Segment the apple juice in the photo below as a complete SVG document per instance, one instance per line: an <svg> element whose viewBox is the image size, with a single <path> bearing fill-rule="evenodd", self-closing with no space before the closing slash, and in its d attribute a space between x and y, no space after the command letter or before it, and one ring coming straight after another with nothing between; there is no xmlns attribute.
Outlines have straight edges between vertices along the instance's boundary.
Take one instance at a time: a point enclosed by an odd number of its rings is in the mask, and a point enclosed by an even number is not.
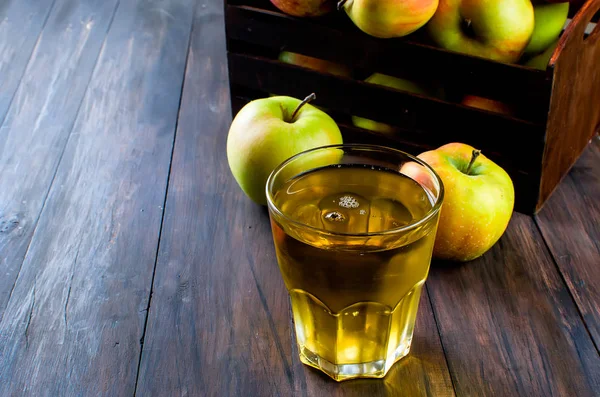
<svg viewBox="0 0 600 397"><path fill-rule="evenodd" d="M301 359L304 363L321 369L337 380L353 377L351 366L361 365L358 371L370 373L374 378L383 376L394 362L405 356L410 348L421 291L428 274L438 216L421 222L432 208L434 200L416 181L396 171L369 166L343 164L314 169L295 177L283 184L274 195L274 201L281 214L270 214L278 262L291 300ZM401 228L416 223L413 227Z"/></svg>

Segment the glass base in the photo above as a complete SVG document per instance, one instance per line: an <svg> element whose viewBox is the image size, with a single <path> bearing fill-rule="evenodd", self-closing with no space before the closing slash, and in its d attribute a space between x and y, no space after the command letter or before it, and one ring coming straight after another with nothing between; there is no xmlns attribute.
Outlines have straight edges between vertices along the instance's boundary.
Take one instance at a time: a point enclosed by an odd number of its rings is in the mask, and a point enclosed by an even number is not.
<svg viewBox="0 0 600 397"><path fill-rule="evenodd" d="M381 360L363 363L349 364L334 364L319 356L303 346L299 346L299 350L300 360L305 364L320 370L338 382L359 378L383 378L387 373L394 363L407 356L410 350L412 338L401 345L385 360Z"/></svg>

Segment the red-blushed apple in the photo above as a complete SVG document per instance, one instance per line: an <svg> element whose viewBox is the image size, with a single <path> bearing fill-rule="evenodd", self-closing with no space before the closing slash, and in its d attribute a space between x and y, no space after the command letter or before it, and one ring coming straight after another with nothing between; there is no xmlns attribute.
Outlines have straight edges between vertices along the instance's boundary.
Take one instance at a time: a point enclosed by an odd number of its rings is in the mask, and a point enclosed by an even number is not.
<svg viewBox="0 0 600 397"><path fill-rule="evenodd" d="M568 18L569 6L568 2L551 4L537 0L533 2L534 6L535 25L531 40L525 50L525 54L539 54L548 48L553 42L557 40Z"/></svg>
<svg viewBox="0 0 600 397"><path fill-rule="evenodd" d="M461 102L463 105L507 115L512 115L513 111L512 107L505 103L500 101L494 100L488 98L472 95L467 95L463 97Z"/></svg>
<svg viewBox="0 0 600 397"><path fill-rule="evenodd" d="M514 204L514 188L511 178L502 168L481 154L471 146L460 143L451 143L434 150L425 152L417 156L435 170L444 184L445 192L433 254L435 258L456 261L469 261L482 255L494 245L505 231L512 215ZM419 182L420 178L418 168L404 168L400 171Z"/></svg>
<svg viewBox="0 0 600 397"><path fill-rule="evenodd" d="M428 32L434 41L443 48L454 51L505 62L516 62L520 57L531 39L534 28L534 11L530 0L441 0L438 9L427 25Z"/></svg>
<svg viewBox="0 0 600 397"><path fill-rule="evenodd" d="M341 133L337 125L331 117L308 103L316 97L313 93L303 101L290 97L280 96L261 99L250 102L239 111L232 122L227 139L227 157L231 172L241 188L252 200L259 204L266 205L265 185L269 175L279 164L298 153L318 147L343 143ZM311 162L319 163L320 159L312 157ZM304 164L305 167L310 168L308 164Z"/></svg>
<svg viewBox="0 0 600 397"><path fill-rule="evenodd" d="M344 77L348 77L352 74L350 68L345 65L313 57L286 51L282 51L279 56L279 60L285 63L291 64L304 67L325 73L328 73Z"/></svg>
<svg viewBox="0 0 600 397"><path fill-rule="evenodd" d="M389 38L406 36L426 24L434 14L438 5L438 0L343 0L338 3L338 8L343 8L356 26L364 32L372 36L380 38Z"/></svg>
<svg viewBox="0 0 600 397"><path fill-rule="evenodd" d="M324 15L334 10L336 5L336 0L271 0L272 4L285 13L293 16L304 17L315 17Z"/></svg>

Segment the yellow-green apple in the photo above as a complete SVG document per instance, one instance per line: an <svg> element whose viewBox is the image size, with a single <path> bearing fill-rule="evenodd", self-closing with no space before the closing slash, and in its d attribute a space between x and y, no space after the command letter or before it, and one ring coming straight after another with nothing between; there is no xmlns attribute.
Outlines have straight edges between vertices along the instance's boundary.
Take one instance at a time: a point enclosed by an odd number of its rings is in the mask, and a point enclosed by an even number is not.
<svg viewBox="0 0 600 397"><path fill-rule="evenodd" d="M231 172L241 188L254 202L266 205L265 186L269 174L280 164L287 159L303 151L318 147L343 143L341 133L337 125L331 117L308 103L316 97L312 94L303 101L291 97L281 96L261 99L250 102L239 111L232 122L227 139L227 155Z"/></svg>
<svg viewBox="0 0 600 397"><path fill-rule="evenodd" d="M369 83L393 88L409 92L431 96L440 96L442 95L424 84L408 80L383 74L379 73L376 73L364 80ZM397 131L397 128L388 124L360 117L353 116L352 121L355 126L365 129L378 132L391 134Z"/></svg>
<svg viewBox="0 0 600 397"><path fill-rule="evenodd" d="M483 97L472 95L467 95L463 97L461 103L464 105L476 108L490 111L507 115L513 114L512 108L507 104L503 102Z"/></svg>
<svg viewBox="0 0 600 397"><path fill-rule="evenodd" d="M563 3L534 3L534 7L535 25L531 40L525 50L525 54L537 54L542 52L548 48L553 42L557 40L563 28L568 17L569 7L569 2Z"/></svg>
<svg viewBox="0 0 600 397"><path fill-rule="evenodd" d="M438 4L438 0L343 0L338 3L338 9L343 7L350 18L358 28L369 35L381 38L389 38L406 36L418 29L427 23L436 11Z"/></svg>
<svg viewBox="0 0 600 397"><path fill-rule="evenodd" d="M528 66L537 69L544 70L546 69L554 51L559 41L557 40L549 46L544 52L530 59L526 62L526 66Z"/></svg>
<svg viewBox="0 0 600 397"><path fill-rule="evenodd" d="M451 143L434 150L422 153L417 157L430 165L440 177L446 190L434 247L434 258L459 261L469 261L482 255L494 245L505 231L512 215L514 203L514 188L510 177L503 169L469 145L458 143ZM408 175L419 181L419 175Z"/></svg>
<svg viewBox="0 0 600 397"><path fill-rule="evenodd" d="M345 65L325 60L287 51L282 51L279 56L279 60L285 63L291 64L304 67L325 73L329 73L340 76L347 77L351 76L351 70Z"/></svg>
<svg viewBox="0 0 600 397"><path fill-rule="evenodd" d="M272 4L285 13L291 15L301 17L315 17L324 15L334 10L335 8L336 0L271 0Z"/></svg>
<svg viewBox="0 0 600 397"><path fill-rule="evenodd" d="M439 8L429 22L427 28L430 35L437 44L446 49L504 62L517 62L530 40L534 29L534 11L530 0L440 0Z"/></svg>

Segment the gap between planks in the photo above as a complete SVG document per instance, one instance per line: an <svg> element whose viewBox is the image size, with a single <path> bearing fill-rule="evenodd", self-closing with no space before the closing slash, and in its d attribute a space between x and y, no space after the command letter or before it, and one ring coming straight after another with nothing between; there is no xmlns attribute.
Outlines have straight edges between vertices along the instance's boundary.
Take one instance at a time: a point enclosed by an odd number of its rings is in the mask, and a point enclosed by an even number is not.
<svg viewBox="0 0 600 397"><path fill-rule="evenodd" d="M140 340L140 351L135 380L133 397L137 397L138 384L144 348L143 349L149 317L153 292L154 288L154 283L160 250L164 222L166 211L167 201L171 177L173 159L179 124L183 94L186 84L186 79L193 32L195 23L195 18L191 22L188 38L186 53L185 66L183 72L183 80L180 91L179 96L178 112L173 135L173 139L170 157L164 198L162 207L162 211L157 244L156 253L154 261L147 307L145 313L144 323ZM195 3L192 12L194 16L199 3Z"/></svg>

